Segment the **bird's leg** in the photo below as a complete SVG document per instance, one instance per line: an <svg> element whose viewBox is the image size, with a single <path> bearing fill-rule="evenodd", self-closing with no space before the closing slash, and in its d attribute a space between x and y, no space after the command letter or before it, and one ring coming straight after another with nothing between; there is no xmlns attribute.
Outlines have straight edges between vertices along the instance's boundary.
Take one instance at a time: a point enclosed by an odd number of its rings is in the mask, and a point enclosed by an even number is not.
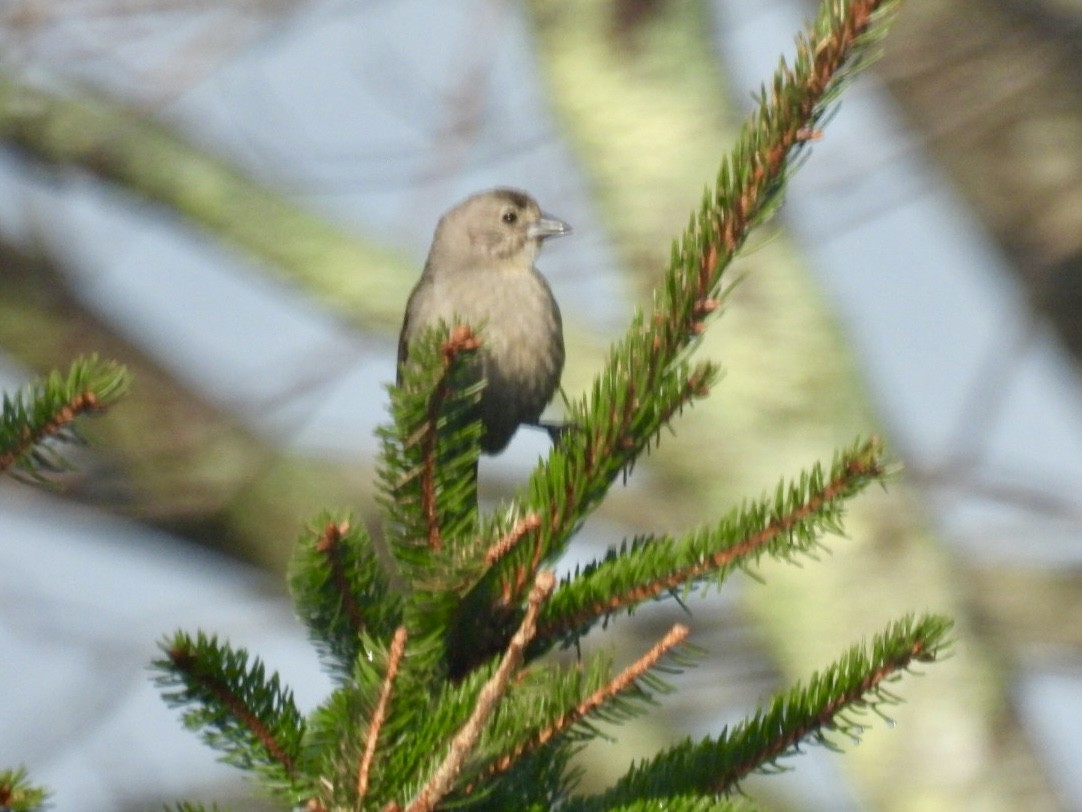
<svg viewBox="0 0 1082 812"><path fill-rule="evenodd" d="M556 448L560 448L567 436L577 428L575 424L567 422L560 423L556 422L537 420L539 421L525 422L522 425L543 430L547 433Z"/></svg>

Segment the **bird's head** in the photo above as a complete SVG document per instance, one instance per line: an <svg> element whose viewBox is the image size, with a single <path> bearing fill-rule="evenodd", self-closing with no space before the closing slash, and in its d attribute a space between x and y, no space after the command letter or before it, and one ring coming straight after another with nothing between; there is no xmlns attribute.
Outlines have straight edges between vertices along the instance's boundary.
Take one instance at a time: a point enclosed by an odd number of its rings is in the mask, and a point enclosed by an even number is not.
<svg viewBox="0 0 1082 812"><path fill-rule="evenodd" d="M570 234L571 227L562 220L543 213L535 200L520 190L501 187L471 196L446 213L439 222L432 246L433 255L449 266L473 266L484 263L512 263L530 268L544 239Z"/></svg>

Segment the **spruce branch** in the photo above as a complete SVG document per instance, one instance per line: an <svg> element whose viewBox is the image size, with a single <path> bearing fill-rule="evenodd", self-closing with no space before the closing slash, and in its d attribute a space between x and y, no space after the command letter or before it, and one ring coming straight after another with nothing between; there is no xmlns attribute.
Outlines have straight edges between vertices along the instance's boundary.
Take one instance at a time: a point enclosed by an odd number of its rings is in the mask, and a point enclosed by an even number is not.
<svg viewBox="0 0 1082 812"><path fill-rule="evenodd" d="M16 769L8 769L0 770L0 810L15 812L35 812L44 808L48 794L43 788L33 786L30 782L28 773L24 766Z"/></svg>
<svg viewBox="0 0 1082 812"><path fill-rule="evenodd" d="M44 473L67 470L69 466L57 447L57 443L80 441L74 422L81 416L103 412L128 390L129 378L124 368L112 362L103 361L93 354L75 359L66 375L55 371L47 377L32 382L14 396L4 395L0 415L0 471L10 470L14 476L42 483Z"/></svg>
<svg viewBox="0 0 1082 812"><path fill-rule="evenodd" d="M646 679L650 671L656 668L661 660L686 640L691 630L683 624L675 624L672 628L644 655L625 669L601 689L588 696L574 711L547 733L551 735L585 719L588 715L597 713L611 703L613 699L637 683ZM655 682L655 687L661 683Z"/></svg>
<svg viewBox="0 0 1082 812"><path fill-rule="evenodd" d="M490 778L508 770L523 756L545 745L558 736L585 722L592 715L597 715L617 697L642 680L650 670L656 667L660 660L689 637L690 630L682 624L675 624L669 632L645 654L604 685L583 698L576 706L561 714L527 740L519 744L493 761L484 773L484 778ZM621 715L617 714L606 718L619 719Z"/></svg>
<svg viewBox="0 0 1082 812"><path fill-rule="evenodd" d="M593 724L595 719L626 720L638 716L653 699L652 689L659 693L667 689L647 673L620 693L609 697L604 711L598 710L587 719L578 717L574 711L590 697L602 692L613 679L612 652L597 652L574 662L565 664L534 664L517 675L500 708L486 727L466 770L458 798L479 801L482 809L526 808L545 797L553 804L569 792L574 782L574 772L567 769L568 760L586 740L602 734ZM468 680L491 673L493 665L489 663L472 672ZM561 728L545 738L543 732L555 726Z"/></svg>
<svg viewBox="0 0 1082 812"><path fill-rule="evenodd" d="M461 606L461 597L484 572L485 541L477 532L476 476L482 430L477 406L484 383L476 354L484 338L465 325L449 326L444 323L425 331L411 344L409 358L400 368L398 385L390 389L393 424L380 429L383 447L381 500L386 516L385 533L390 551L407 585L401 622L410 629L414 662L436 666L445 659L450 621ZM508 638L502 635L497 643L500 650Z"/></svg>
<svg viewBox="0 0 1082 812"><path fill-rule="evenodd" d="M864 725L853 723L851 715L870 710L882 715L882 707L901 701L884 687L916 664L935 661L947 645L951 621L943 616L927 615L918 619L908 616L891 624L868 645L853 645L833 666L813 675L806 686L797 684L787 694L778 696L767 710L759 710L748 720L716 738L708 738L698 743L684 742L636 766L609 790L569 809L579 812L607 809L616 803L629 803L637 799L694 793L711 795L735 792L742 780L755 771L780 769L779 760L798 751L800 743L813 742L837 749L837 734L855 740L864 732Z"/></svg>
<svg viewBox="0 0 1082 812"><path fill-rule="evenodd" d="M206 743L223 752L222 760L232 765L261 772L272 785L294 791L299 778L298 762L305 724L289 690L281 687L276 673L267 678L262 662L257 658L249 662L248 652L243 649L234 650L201 632L194 639L181 631L159 644L166 657L152 663L159 674L156 680L168 705L185 708L183 723L191 729L201 729Z"/></svg>
<svg viewBox="0 0 1082 812"><path fill-rule="evenodd" d="M465 713L450 702L433 696L434 684L430 674L420 673L414 656L419 647L416 635L403 624L382 640L363 634L352 672L307 719L303 748L312 758L313 773L318 775L310 805L335 810L359 808L363 800L357 793L363 789L366 808L376 808L413 776L413 767L408 757L432 753L438 742L445 741L450 724L439 715L446 710L453 719L464 718Z"/></svg>
<svg viewBox="0 0 1082 812"><path fill-rule="evenodd" d="M439 326L426 331L411 345L410 358L400 372L399 385L390 389L393 425L381 428L384 464L380 472L383 481L384 503L389 519L387 532L393 553L411 581L431 574L431 558L442 551L446 539L468 539L476 529L476 469L481 429L476 407L483 384L475 359L481 340L467 325Z"/></svg>
<svg viewBox="0 0 1082 812"><path fill-rule="evenodd" d="M441 420L446 402L453 396L454 391L451 373L458 357L464 353L472 353L479 349L481 342L468 325L461 324L455 326L441 348L444 374L440 377L429 398L427 417L419 443L422 450L422 468L420 473L421 511L427 526L427 541L430 549L438 553L442 547L440 532L441 521L437 508L437 475L439 459L437 452Z"/></svg>
<svg viewBox="0 0 1082 812"><path fill-rule="evenodd" d="M350 531L349 522L334 523L328 521L314 546L315 551L326 556L327 568L334 586L334 592L354 635L359 635L365 627L361 610L355 597L343 558L342 540Z"/></svg>
<svg viewBox="0 0 1082 812"><path fill-rule="evenodd" d="M391 589L367 531L349 518L336 518L325 512L319 515L296 546L289 565L288 582L297 612L305 624L331 672L347 678L361 649L362 634L366 632L380 638L390 635L401 617L401 600Z"/></svg>
<svg viewBox="0 0 1082 812"><path fill-rule="evenodd" d="M448 754L416 797L406 808L406 812L430 812L451 789L464 761L474 748L485 724L506 692L511 678L522 664L525 652L536 631L536 619L543 603L551 594L556 582L555 575L550 571L540 571L529 595L525 614L519 628L512 637L497 669L478 694L475 707L469 718L452 740Z"/></svg>
<svg viewBox="0 0 1082 812"><path fill-rule="evenodd" d="M568 644L598 622L618 612L628 611L648 600L706 582L722 583L735 569L752 567L764 555L784 560L814 553L824 532L841 533L841 517L846 503L885 474L882 444L875 436L837 454L827 474L818 463L793 483L780 482L773 495L733 510L713 527L701 528L682 537L658 536L639 537L565 579L541 613L535 651L560 639Z"/></svg>
<svg viewBox="0 0 1082 812"><path fill-rule="evenodd" d="M606 493L608 487L659 434L662 427L692 401L706 396L721 372L716 365L706 362L693 366L683 363L649 384L638 384L633 380L626 388L617 385L610 374L594 382L593 399L611 399L604 412L598 415L574 409L570 422L575 428L568 432L568 442L553 451L528 485L529 495L508 511L490 520L481 537L497 539L506 536L523 516L538 514L543 522L531 536L533 543L510 550L493 568L482 588L490 588L494 603L507 608L521 603L523 591L539 567L563 550L553 545L558 536L564 544L586 515Z"/></svg>
<svg viewBox="0 0 1082 812"><path fill-rule="evenodd" d="M708 190L683 235L673 244L669 269L654 294L652 315L636 314L626 338L614 347L589 396L572 405L570 420L577 430L535 472L519 500L519 515L537 511L545 521L539 532L543 563L562 552L577 525L599 502L618 474L627 469L677 410L704 394L718 374L712 365L689 366L685 359L703 333L706 318L717 310L724 297L723 275L753 229L779 207L787 178L803 147L818 136L818 125L847 79L868 61L869 47L883 35L888 17L898 0L829 0L821 5L817 19L797 41L797 55L791 66L782 60L769 90L761 89L758 108L747 118L735 148L721 164L714 189ZM497 565L501 587L490 587L495 594L506 589L516 603L535 571L521 555L512 553ZM507 519L497 518L485 531L493 540L507 533ZM657 400L681 391L684 396L659 409Z"/></svg>

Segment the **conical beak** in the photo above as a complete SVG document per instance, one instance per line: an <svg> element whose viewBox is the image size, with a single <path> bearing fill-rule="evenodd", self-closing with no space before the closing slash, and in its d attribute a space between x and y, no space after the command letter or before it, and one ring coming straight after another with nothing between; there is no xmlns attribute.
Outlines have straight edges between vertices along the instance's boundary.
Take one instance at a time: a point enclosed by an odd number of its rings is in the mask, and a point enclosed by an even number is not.
<svg viewBox="0 0 1082 812"><path fill-rule="evenodd" d="M541 218L536 222L530 225L527 230L527 236L532 239L536 238L540 241L552 237L558 237L571 233L572 229L569 224L559 219L546 214L542 214Z"/></svg>

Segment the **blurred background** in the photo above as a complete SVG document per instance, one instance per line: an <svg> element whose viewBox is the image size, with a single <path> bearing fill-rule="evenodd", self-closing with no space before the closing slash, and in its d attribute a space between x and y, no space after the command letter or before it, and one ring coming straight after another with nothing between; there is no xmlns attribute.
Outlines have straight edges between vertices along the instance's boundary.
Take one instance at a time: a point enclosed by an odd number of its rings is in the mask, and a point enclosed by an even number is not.
<svg viewBox="0 0 1082 812"><path fill-rule="evenodd" d="M440 213L471 192L497 184L523 187L576 232L549 245L539 263L562 305L568 344L567 394L583 392L636 306L646 306L677 236L734 139L744 113L815 6L791 0L461 0L227 0L8 0L0 4L0 383L7 391L90 350L127 364L136 378L132 395L87 429L92 441L54 491L0 482L0 766L25 765L61 809L147 809L178 798L212 799L253 810L242 775L221 765L160 700L146 670L159 638L177 628L215 632L260 655L311 709L329 687L285 596L282 574L294 541L319 509L348 510L378 532L373 473L400 317ZM943 611L958 620L953 657L895 685L904 702L839 755L812 746L784 775L751 780L746 790L769 810L1082 810L1082 578L1082 317L1082 4L1077 0L945 0L905 3L877 66L853 84L792 183L783 213L755 235L734 272L746 275L700 349L728 370L712 398L691 409L586 525L562 571L637 533L686 530L802 471L860 435L881 433L904 468L887 491L862 495L820 561L763 567L763 583L738 578L716 593L652 605L590 638L635 658L675 620L688 620L704 658L649 715L583 755L584 789L595 789L672 740L715 733L907 611ZM504 455L482 461L482 491L488 506L511 495L546 449L545 437L524 430Z"/></svg>

